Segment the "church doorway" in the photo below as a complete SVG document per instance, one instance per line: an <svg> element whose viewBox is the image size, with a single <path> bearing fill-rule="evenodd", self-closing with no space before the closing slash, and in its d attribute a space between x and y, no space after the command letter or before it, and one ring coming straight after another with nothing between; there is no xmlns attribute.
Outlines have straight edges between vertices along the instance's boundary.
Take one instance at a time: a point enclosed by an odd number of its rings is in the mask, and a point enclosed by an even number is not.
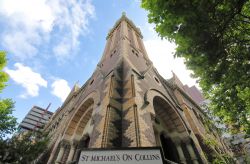
<svg viewBox="0 0 250 164"><path fill-rule="evenodd" d="M154 131L155 133L156 145L161 147L164 155L165 159L173 162L178 163L180 162L180 156L183 157L182 152L182 150L180 150L180 146L178 142L186 132L186 130L180 117L175 109L164 99L158 96L155 96L153 100L153 105L155 113ZM177 145L179 149L177 151Z"/></svg>
<svg viewBox="0 0 250 164"><path fill-rule="evenodd" d="M162 133L160 136L161 145L163 153L166 159L167 159L174 162L179 162L178 152L177 151L175 145L171 139L170 137L165 137Z"/></svg>

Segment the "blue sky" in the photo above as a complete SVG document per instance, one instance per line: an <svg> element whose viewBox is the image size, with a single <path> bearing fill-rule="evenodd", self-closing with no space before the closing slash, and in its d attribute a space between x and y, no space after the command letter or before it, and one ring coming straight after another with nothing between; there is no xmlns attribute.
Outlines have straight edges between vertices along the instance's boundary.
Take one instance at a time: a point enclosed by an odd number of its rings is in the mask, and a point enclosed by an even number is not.
<svg viewBox="0 0 250 164"><path fill-rule="evenodd" d="M135 0L69 0L0 0L0 38L1 36L0 50L4 50L7 52L8 64L4 70L9 74L10 78L8 85L1 95L1 98L12 98L15 102L15 110L14 114L20 123L32 106L35 105L46 108L50 102L52 104L49 110L54 111L60 106L74 84L78 82L81 86L91 76L103 52L106 42L107 33L121 16L123 11L126 12L127 17L133 21L141 30L144 37L144 42L149 56L160 73L163 77L168 78L172 77L171 70L173 70L181 80L185 84L191 85L195 84L195 80L189 77L190 71L186 70L182 59L174 59L173 56L175 45L159 38L153 29L154 25L147 23L147 12L140 8L140 0Z"/></svg>

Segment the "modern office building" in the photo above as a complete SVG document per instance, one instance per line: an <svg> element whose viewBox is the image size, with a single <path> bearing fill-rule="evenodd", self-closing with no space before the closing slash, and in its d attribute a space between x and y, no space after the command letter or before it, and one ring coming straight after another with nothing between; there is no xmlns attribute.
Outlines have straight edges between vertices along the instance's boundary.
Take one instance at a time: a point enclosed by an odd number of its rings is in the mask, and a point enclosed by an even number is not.
<svg viewBox="0 0 250 164"><path fill-rule="evenodd" d="M18 130L20 131L18 132L28 131L32 131L41 130L49 120L53 114L52 112L48 111L49 106L45 109L42 108L37 106L33 106L25 117L19 125Z"/></svg>
<svg viewBox="0 0 250 164"><path fill-rule="evenodd" d="M140 156L141 162L150 163L156 163L160 160L171 163L189 163L187 164L209 163L212 159L212 152L219 154L227 153L227 150L212 127L208 133L205 123L206 116L199 106L186 91L184 87L176 75L166 81L157 71L150 60L144 47L140 30L123 14L108 34L106 46L102 57L95 71L86 83L82 86L75 85L65 101L62 105L54 114L44 129L51 135L51 141L46 152L45 151L39 160L43 163L77 163L81 160L87 160L89 156L81 156L81 152L86 152L91 147L92 153L91 161L97 161L102 159L102 162L125 160L117 154L106 155L113 149L126 149L126 153L134 148L141 149L140 154L146 152L145 146L148 149L156 147L160 147L163 153L163 156L153 155ZM209 148L205 141L208 137L216 141L217 145ZM133 160L132 155L125 159ZM103 151L97 153L98 149ZM137 155L135 158L139 159Z"/></svg>

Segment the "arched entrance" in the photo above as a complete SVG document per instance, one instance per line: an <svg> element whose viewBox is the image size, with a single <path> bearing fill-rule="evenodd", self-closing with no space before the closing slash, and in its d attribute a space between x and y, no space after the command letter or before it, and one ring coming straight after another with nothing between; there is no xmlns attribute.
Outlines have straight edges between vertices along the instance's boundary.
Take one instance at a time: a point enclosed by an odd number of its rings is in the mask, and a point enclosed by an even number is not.
<svg viewBox="0 0 250 164"><path fill-rule="evenodd" d="M81 117L82 119L85 115L86 117L86 113L89 114L89 110L94 103L94 100L91 98L90 98L86 100L77 111L74 115L69 124L65 133L66 136L72 136L74 133L75 132L78 134L80 133L78 131L74 131L76 130L76 129L81 131L85 126L86 124L84 125L78 124L82 121ZM89 117L88 116L88 120L83 120L85 122L89 120L91 118ZM92 113L92 112L90 113L91 115Z"/></svg>
<svg viewBox="0 0 250 164"><path fill-rule="evenodd" d="M77 125L73 134L72 139L76 143L73 145L72 143L71 147L71 151L72 153L68 156L67 160L68 164L70 162L76 161L79 158L81 150L84 149L89 148L90 139L90 135L92 132L93 126L91 123L91 118L93 111L93 104L90 104L80 119Z"/></svg>
<svg viewBox="0 0 250 164"><path fill-rule="evenodd" d="M153 99L153 106L155 114L154 130L155 134L156 142L157 146L161 146L165 159L176 163L185 163L185 157L182 150L181 145L181 139L189 135L180 117L175 109L163 98L159 96L155 96Z"/></svg>
<svg viewBox="0 0 250 164"><path fill-rule="evenodd" d="M178 153L176 147L174 143L171 139L170 137L165 137L164 134L161 134L160 137L161 145L165 158L169 160L174 162L178 162L180 161L179 158Z"/></svg>
<svg viewBox="0 0 250 164"><path fill-rule="evenodd" d="M81 140L78 142L77 147L73 156L73 160L72 161L68 160L68 162L74 162L78 160L80 156L81 150L84 149L88 148L89 146L90 139L89 135L84 135L86 136L83 136Z"/></svg>
<svg viewBox="0 0 250 164"><path fill-rule="evenodd" d="M91 116L93 111L94 99L92 98L88 98L75 112L71 118L71 119L66 127L65 134L64 132L63 142L60 143L57 148L59 150L55 155L53 162L62 163L71 162L76 155L77 153L77 148L79 147L80 141L83 137L85 133L89 134L89 130L85 130L90 128ZM88 135L88 139L84 142L86 146L86 143L90 141L89 135Z"/></svg>

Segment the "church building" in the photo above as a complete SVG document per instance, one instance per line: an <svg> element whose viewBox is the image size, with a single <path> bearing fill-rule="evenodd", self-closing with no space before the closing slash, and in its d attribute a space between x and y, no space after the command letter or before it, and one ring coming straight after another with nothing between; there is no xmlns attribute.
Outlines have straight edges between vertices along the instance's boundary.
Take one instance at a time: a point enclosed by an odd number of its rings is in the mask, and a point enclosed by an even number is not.
<svg viewBox="0 0 250 164"><path fill-rule="evenodd" d="M205 123L206 116L200 107L185 90L183 85L174 73L171 79L166 80L159 74L148 56L142 40L143 38L139 28L123 14L110 31L106 37L107 42L102 56L93 74L86 82L83 86L75 85L65 101L59 109L55 112L46 126L44 130L48 132L51 138L47 151L42 154L39 159L49 164L60 163L64 164L68 163L78 163L81 151L85 149L118 149L141 148L160 147L162 151L162 158L165 163L186 163L190 164L209 163L209 151L215 151L220 154L227 152L227 149L214 129L208 128ZM208 148L204 141L208 137L213 138L218 144L214 149Z"/></svg>

